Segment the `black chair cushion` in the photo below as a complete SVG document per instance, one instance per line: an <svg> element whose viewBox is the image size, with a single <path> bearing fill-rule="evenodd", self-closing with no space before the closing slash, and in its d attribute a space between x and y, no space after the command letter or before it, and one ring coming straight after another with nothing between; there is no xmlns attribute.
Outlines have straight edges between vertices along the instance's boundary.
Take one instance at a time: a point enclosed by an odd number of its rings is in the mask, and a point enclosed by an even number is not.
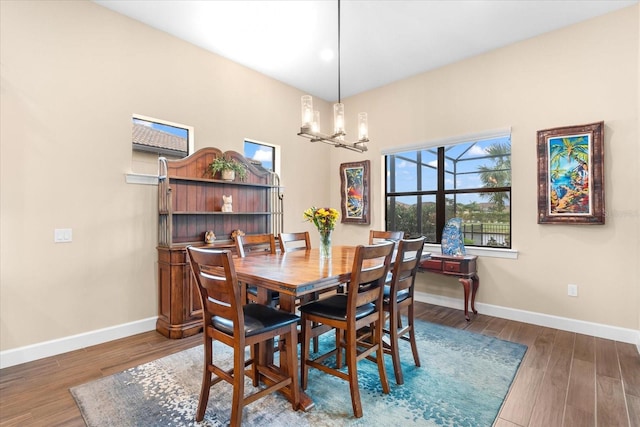
<svg viewBox="0 0 640 427"><path fill-rule="evenodd" d="M384 286L383 295L383 303L385 304L389 304L390 302L391 291L391 287L387 285ZM409 289L405 289L397 293L397 302L399 303L403 301L409 297Z"/></svg>
<svg viewBox="0 0 640 427"><path fill-rule="evenodd" d="M346 320L347 300L348 296L345 294L338 294L333 296L319 300L314 301L299 307L299 310L304 313L322 316L328 318L338 320ZM356 320L373 312L374 312L375 308L374 304L370 303L356 308Z"/></svg>
<svg viewBox="0 0 640 427"><path fill-rule="evenodd" d="M243 306L245 327L245 335L250 336L278 328L287 325L298 322L299 318L297 315L278 310L271 307L260 304L248 304ZM231 320L217 316L212 316L212 323L213 327L227 334L233 334L233 323Z"/></svg>

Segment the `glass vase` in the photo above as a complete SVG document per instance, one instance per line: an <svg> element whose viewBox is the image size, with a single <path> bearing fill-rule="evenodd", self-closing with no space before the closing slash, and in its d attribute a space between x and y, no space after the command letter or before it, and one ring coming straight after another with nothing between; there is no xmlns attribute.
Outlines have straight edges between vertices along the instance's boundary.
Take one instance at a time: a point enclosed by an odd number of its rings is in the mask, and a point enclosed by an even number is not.
<svg viewBox="0 0 640 427"><path fill-rule="evenodd" d="M331 236L332 230L319 230L320 236L320 257L324 259L331 258Z"/></svg>

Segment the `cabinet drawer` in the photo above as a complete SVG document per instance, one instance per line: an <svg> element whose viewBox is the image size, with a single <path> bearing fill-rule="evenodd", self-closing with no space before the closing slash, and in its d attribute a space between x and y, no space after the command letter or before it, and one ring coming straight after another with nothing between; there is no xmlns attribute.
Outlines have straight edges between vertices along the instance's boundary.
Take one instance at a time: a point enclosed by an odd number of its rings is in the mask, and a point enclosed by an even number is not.
<svg viewBox="0 0 640 427"><path fill-rule="evenodd" d="M444 261L444 269L442 270L449 272L453 272L457 273L461 271L461 263L459 262Z"/></svg>
<svg viewBox="0 0 640 427"><path fill-rule="evenodd" d="M440 260L427 259L421 263L421 267L428 270L436 270L441 271L442 269L442 261Z"/></svg>

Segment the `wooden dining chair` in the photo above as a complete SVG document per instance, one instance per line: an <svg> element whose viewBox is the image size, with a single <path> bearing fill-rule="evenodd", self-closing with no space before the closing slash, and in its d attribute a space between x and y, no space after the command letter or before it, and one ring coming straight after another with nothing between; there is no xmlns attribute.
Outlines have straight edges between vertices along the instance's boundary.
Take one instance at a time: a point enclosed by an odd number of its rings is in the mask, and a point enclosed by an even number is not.
<svg viewBox="0 0 640 427"><path fill-rule="evenodd" d="M236 251L239 257L264 255L269 254L276 254L276 248L275 239L274 234L266 233L264 234L257 234L237 236L235 241L236 245ZM242 284L245 289L247 302L258 302L258 291L257 287L250 284ZM268 294L267 299L270 305L274 306L278 304L279 297L279 293L274 291L267 291Z"/></svg>
<svg viewBox="0 0 640 427"><path fill-rule="evenodd" d="M385 369L382 339L384 315L382 310L384 281L389 268L394 246L390 241L379 245L357 246L355 252L348 292L344 294L338 294L300 306L302 326L301 383L303 390L307 387L309 366L315 368L349 382L354 415L358 418L363 417L363 411L358 382L357 362L365 358L372 360L374 352L383 392L388 394L390 390ZM314 337L335 329L336 337L335 348L312 359L310 357L310 340ZM333 355L337 356L335 366L329 366L321 363ZM342 372L342 348L346 349L346 358L347 372ZM361 338L358 333L361 330L369 331Z"/></svg>
<svg viewBox="0 0 640 427"><path fill-rule="evenodd" d="M293 233L279 233L278 238L279 245L281 253L283 253L300 250L306 250L311 249L310 237L308 232L295 232Z"/></svg>
<svg viewBox="0 0 640 427"><path fill-rule="evenodd" d="M217 250L191 247L187 248L188 258L195 284L198 289L203 311L204 363L203 377L198 407L195 421L203 420L212 386L223 380L231 384L233 389L230 426L241 426L243 407L268 394L284 388L293 405L293 409L297 410L300 398L298 375L297 346L297 326L299 319L296 315L280 311L262 304L243 304L230 250ZM277 336L281 337L279 345L283 345L288 349L286 360L280 360L280 367L286 365L286 374L269 366L259 365L259 344L273 339ZM215 340L233 348L233 368L229 369L216 364L214 360L212 347ZM266 387L245 396L245 367L249 367L254 387L258 387L261 379L265 379ZM251 349L250 358L245 361L245 349L249 345Z"/></svg>
<svg viewBox="0 0 640 427"><path fill-rule="evenodd" d="M385 326L384 333L389 335L389 344L384 343L385 353L391 354L393 363L396 382L399 386L404 383L399 354L399 339L410 342L415 365L420 368L420 363L415 334L414 319L414 296L415 278L422 254L425 237L414 239L401 239L398 244L396 256L392 271L391 282L385 285L383 296L383 309L385 313ZM400 319L402 312L406 312L407 322L405 327ZM388 319L388 330L386 327Z"/></svg>
<svg viewBox="0 0 640 427"><path fill-rule="evenodd" d="M387 241L391 241L397 244L398 241L404 237L404 231L390 231L374 230L370 230L369 237L369 245L371 245Z"/></svg>

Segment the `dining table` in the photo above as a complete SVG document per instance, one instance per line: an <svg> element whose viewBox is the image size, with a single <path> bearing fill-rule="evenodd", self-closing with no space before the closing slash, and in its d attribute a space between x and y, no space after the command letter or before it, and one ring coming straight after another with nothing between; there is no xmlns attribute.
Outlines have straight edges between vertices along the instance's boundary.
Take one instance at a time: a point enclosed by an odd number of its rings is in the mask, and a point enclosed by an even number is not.
<svg viewBox="0 0 640 427"><path fill-rule="evenodd" d="M268 304L270 299L270 293L276 290L279 294L279 303L280 309L294 314L296 310L296 301L302 300L306 297L328 291L350 281L356 246L339 245L331 247L330 257L323 258L318 248L281 253L259 255L234 258L235 271L239 282L257 287L259 303ZM270 342L267 346L261 346L258 356L262 363L274 364L274 343ZM314 405L313 400L301 389L299 410L310 410ZM280 353L280 359L284 360L285 355ZM284 348L279 350L285 353L288 349ZM423 258L429 255L423 253ZM281 370L285 367L276 367Z"/></svg>
<svg viewBox="0 0 640 427"><path fill-rule="evenodd" d="M279 292L279 306L281 310L293 313L297 310L295 302L317 293L329 290L349 281L351 273L356 246L332 246L330 258L323 258L318 248L281 253L259 255L234 258L234 267L239 282L255 286L258 292L257 303L270 304L270 293L274 291ZM270 342L267 346L261 346L258 356L262 363L273 365L274 361L274 343ZM314 406L313 399L300 389L300 404L298 409L307 411ZM285 354L280 353L280 359L284 360ZM273 367L284 371L285 366L277 367ZM287 348L282 348L278 350L285 353Z"/></svg>

